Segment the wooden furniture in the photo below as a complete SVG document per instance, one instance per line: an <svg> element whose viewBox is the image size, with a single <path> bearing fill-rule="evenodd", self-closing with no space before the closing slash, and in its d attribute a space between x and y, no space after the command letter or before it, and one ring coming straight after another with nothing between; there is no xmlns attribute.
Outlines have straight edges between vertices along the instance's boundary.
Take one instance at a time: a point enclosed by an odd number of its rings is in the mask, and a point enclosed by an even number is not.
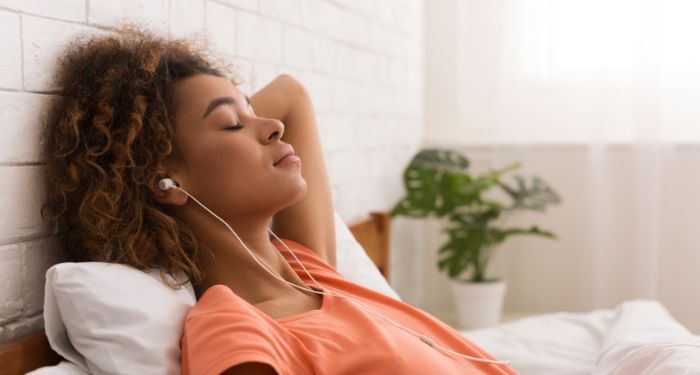
<svg viewBox="0 0 700 375"><path fill-rule="evenodd" d="M14 374L23 374L40 367L54 365L60 362L61 357L52 350L43 329L41 330L15 338L0 344L0 373L9 375Z"/></svg>
<svg viewBox="0 0 700 375"><path fill-rule="evenodd" d="M51 349L43 328L41 330L15 338L0 344L0 374L6 375L24 374L40 367L58 364L61 360L60 356ZM348 225L353 235L365 250L370 258L377 266L386 279L389 280L389 232L390 216L388 212L371 212L369 218Z"/></svg>
<svg viewBox="0 0 700 375"><path fill-rule="evenodd" d="M362 246L369 257L378 268L387 281L390 281L389 253L390 219L391 221L390 213L386 212L371 212L370 217L355 223L348 225L353 235Z"/></svg>

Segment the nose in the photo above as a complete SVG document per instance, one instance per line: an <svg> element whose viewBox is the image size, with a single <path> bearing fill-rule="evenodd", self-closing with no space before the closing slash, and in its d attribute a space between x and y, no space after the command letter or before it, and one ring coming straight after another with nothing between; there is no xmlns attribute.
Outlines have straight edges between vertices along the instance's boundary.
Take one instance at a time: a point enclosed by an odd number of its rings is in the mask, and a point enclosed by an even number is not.
<svg viewBox="0 0 700 375"><path fill-rule="evenodd" d="M277 119L271 118L260 118L265 123L261 127L263 130L263 137L266 142L275 141L273 140L281 139L283 135L285 130L285 126L283 122Z"/></svg>

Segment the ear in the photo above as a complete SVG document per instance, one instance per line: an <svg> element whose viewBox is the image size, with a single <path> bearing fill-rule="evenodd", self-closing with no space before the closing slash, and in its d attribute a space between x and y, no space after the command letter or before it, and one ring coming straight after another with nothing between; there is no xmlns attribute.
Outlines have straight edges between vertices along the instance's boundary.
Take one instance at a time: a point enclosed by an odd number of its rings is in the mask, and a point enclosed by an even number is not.
<svg viewBox="0 0 700 375"><path fill-rule="evenodd" d="M176 188L170 188L169 190L165 191L160 190L157 185L159 181L157 181L155 186L149 187L156 201L160 203L165 205L180 206L184 205L187 201L189 197L182 191ZM168 177L173 180L177 186L182 186L178 177L174 175Z"/></svg>

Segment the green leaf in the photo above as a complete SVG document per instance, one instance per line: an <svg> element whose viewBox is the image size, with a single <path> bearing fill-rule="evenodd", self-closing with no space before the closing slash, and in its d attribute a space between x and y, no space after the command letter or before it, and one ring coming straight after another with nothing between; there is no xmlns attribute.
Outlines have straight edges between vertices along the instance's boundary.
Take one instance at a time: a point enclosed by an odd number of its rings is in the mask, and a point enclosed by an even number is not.
<svg viewBox="0 0 700 375"><path fill-rule="evenodd" d="M463 171L467 169L469 165L468 159L456 151L452 150L436 149L423 149L412 160L411 164L427 169L445 169Z"/></svg>
<svg viewBox="0 0 700 375"><path fill-rule="evenodd" d="M517 187L501 182L500 186L504 192L512 198L513 203L510 209L514 210L519 209L526 209L540 211L544 211L548 205L560 204L561 200L559 196L547 183L537 176L533 177L531 185L528 187L524 177L517 175L513 177L516 179Z"/></svg>
<svg viewBox="0 0 700 375"><path fill-rule="evenodd" d="M548 238L555 239L557 238L555 234L550 231L542 230L535 225L528 229L520 228L511 228L503 230L501 229L491 229L491 231L495 237L501 238L502 240L509 236L514 235L535 235Z"/></svg>

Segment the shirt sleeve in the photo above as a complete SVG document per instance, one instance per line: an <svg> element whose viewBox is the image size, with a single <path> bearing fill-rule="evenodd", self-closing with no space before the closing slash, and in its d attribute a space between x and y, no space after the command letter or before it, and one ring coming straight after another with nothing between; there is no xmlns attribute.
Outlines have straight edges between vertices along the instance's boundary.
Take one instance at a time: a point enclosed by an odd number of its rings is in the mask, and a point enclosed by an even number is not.
<svg viewBox="0 0 700 375"><path fill-rule="evenodd" d="M191 311L185 323L184 333L181 341L182 361L182 373L194 375L218 375L225 370L238 364L253 361L268 364L274 368L278 374L284 374L284 353L279 349L285 345L266 323L246 306L234 298L224 298L227 290L232 294L228 288L222 285L215 285L206 292Z"/></svg>

